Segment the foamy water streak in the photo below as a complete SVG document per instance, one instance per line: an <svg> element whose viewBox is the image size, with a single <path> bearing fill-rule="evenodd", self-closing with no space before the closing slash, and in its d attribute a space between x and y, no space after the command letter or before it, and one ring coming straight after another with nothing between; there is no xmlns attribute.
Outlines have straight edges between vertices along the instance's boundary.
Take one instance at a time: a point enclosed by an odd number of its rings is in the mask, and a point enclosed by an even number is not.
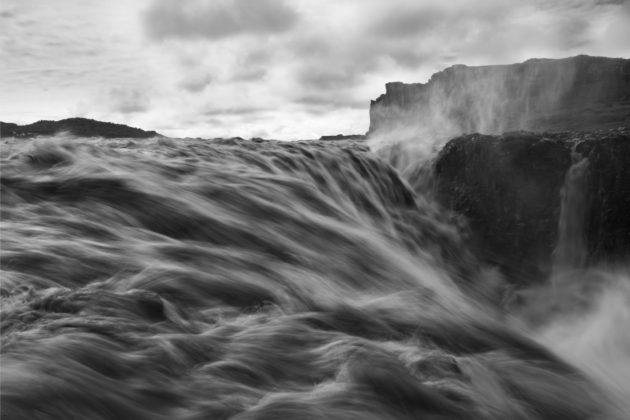
<svg viewBox="0 0 630 420"><path fill-rule="evenodd" d="M558 241L553 254L553 268L556 273L563 270L585 268L587 261L586 233L585 231L587 211L588 172L589 160L576 152L577 142L571 152L572 164L565 175L565 182L561 191L561 198L560 215L558 227Z"/></svg>
<svg viewBox="0 0 630 420"><path fill-rule="evenodd" d="M615 418L605 391L579 371L505 322L500 310L482 293L485 276L448 219L425 197L419 197L391 166L357 144L174 140L112 140L57 138L40 141L2 140L2 417L9 419L52 419L350 418L573 419Z"/></svg>

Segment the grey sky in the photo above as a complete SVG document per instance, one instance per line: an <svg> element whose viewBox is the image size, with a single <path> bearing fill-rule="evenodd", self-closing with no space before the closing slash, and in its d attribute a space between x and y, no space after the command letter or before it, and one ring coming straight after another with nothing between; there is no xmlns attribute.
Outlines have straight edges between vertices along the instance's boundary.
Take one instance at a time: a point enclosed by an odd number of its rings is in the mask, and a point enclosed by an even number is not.
<svg viewBox="0 0 630 420"><path fill-rule="evenodd" d="M43 0L3 0L0 4L0 119L22 123L76 116L121 122L180 136L265 136L279 138L310 138L325 134L366 132L369 101L381 94L387 81L424 82L434 72L456 63L473 65L511 63L534 57L558 58L580 54L630 57L630 2L615 0L450 0L135 0L66 0L58 2Z"/></svg>

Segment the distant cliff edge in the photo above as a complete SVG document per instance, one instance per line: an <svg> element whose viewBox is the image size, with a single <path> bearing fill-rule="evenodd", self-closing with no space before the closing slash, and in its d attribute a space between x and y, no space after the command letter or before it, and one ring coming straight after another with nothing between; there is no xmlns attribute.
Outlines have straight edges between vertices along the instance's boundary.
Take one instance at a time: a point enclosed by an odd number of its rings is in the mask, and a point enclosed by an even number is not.
<svg viewBox="0 0 630 420"><path fill-rule="evenodd" d="M473 67L455 65L433 75L426 84L418 83L408 84L396 82L386 84L386 93L371 102L369 135L408 129L414 133L445 137L477 132L487 134L518 130L547 131L579 130L613 128L630 125L630 59L580 56L563 59L531 59L519 64Z"/></svg>
<svg viewBox="0 0 630 420"><path fill-rule="evenodd" d="M137 128L121 124L106 122L83 118L70 118L57 121L42 120L28 125L20 125L12 123L0 122L0 137L25 137L48 136L57 134L63 132L67 132L74 135L84 137L125 138L142 138L159 137L163 136L154 131L147 131Z"/></svg>

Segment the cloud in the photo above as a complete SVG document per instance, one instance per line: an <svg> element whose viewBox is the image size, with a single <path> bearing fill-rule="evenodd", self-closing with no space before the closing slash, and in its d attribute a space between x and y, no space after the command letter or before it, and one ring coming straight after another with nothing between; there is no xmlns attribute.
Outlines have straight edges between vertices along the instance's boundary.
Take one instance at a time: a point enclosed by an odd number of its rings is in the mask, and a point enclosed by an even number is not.
<svg viewBox="0 0 630 420"><path fill-rule="evenodd" d="M149 98L145 93L135 89L128 89L117 87L119 88L112 88L109 92L109 98L112 110L124 114L133 114L147 111L149 108Z"/></svg>
<svg viewBox="0 0 630 420"><path fill-rule="evenodd" d="M179 86L189 92L194 93L202 91L213 81L212 75L208 73L200 73L198 74L192 75L184 79L180 82Z"/></svg>
<svg viewBox="0 0 630 420"><path fill-rule="evenodd" d="M397 9L388 11L385 15L381 16L372 23L371 30L375 34L398 39L401 37L414 36L430 31L442 23L442 16L437 9L416 8L409 10L401 10Z"/></svg>
<svg viewBox="0 0 630 420"><path fill-rule="evenodd" d="M285 32L295 25L297 18L297 13L281 0L189 0L185 1L173 0L154 0L144 15L144 22L148 35L153 39L179 38L184 39L198 38L207 39L220 39L243 34L273 34Z"/></svg>
<svg viewBox="0 0 630 420"><path fill-rule="evenodd" d="M237 70L232 77L232 81L243 81L248 82L259 81L265 77L268 71L262 68L257 68L242 68Z"/></svg>
<svg viewBox="0 0 630 420"><path fill-rule="evenodd" d="M313 88L319 90L328 90L348 87L355 84L361 76L358 72L352 71L354 69L345 68L341 66L323 66L316 68L307 65L301 68L297 75L297 79L300 85L306 88Z"/></svg>
<svg viewBox="0 0 630 420"><path fill-rule="evenodd" d="M585 46L591 41L590 31L591 25L587 18L576 18L567 20L558 24L558 45L563 49L568 50Z"/></svg>
<svg viewBox="0 0 630 420"><path fill-rule="evenodd" d="M262 49L258 47L253 47L254 49L245 53L243 58L237 61L235 68L231 75L231 80L235 81L248 82L259 81L265 77L268 73L269 63L274 59L274 52L266 48Z"/></svg>
<svg viewBox="0 0 630 420"><path fill-rule="evenodd" d="M598 5L621 5L630 3L630 0L597 0L594 2Z"/></svg>
<svg viewBox="0 0 630 420"><path fill-rule="evenodd" d="M267 108L256 106L243 105L245 106L229 107L208 107L203 110L203 114L207 116L223 116L244 115L248 115L257 114L266 111Z"/></svg>
<svg viewBox="0 0 630 420"><path fill-rule="evenodd" d="M428 1L422 2L400 1L393 0L389 7L380 10L371 17L370 26L370 31L380 36L395 38L426 35L438 31L445 34L454 29L471 26L486 25L490 27L502 20L509 18L512 13L523 7L517 3L493 0L487 0L483 2L474 2L466 0L452 0L448 2Z"/></svg>
<svg viewBox="0 0 630 420"><path fill-rule="evenodd" d="M369 100L357 99L350 97L340 96L342 97L335 97L312 94L300 96L295 98L294 101L301 104L308 105L307 110L317 113L320 113L327 110L343 108L348 109L365 109L369 102Z"/></svg>

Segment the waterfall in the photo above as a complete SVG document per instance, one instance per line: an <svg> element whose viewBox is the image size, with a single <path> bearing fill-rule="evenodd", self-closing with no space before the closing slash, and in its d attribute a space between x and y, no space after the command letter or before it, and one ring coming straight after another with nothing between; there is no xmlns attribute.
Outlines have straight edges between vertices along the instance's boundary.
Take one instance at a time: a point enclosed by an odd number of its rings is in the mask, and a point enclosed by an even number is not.
<svg viewBox="0 0 630 420"><path fill-rule="evenodd" d="M587 213L587 202L588 174L589 160L576 151L577 142L572 149L571 155L572 163L566 174L564 184L561 190L561 206L558 227L558 238L556 246L553 252L553 272L569 269L579 269L585 266L587 258L587 250L585 224Z"/></svg>
<svg viewBox="0 0 630 420"><path fill-rule="evenodd" d="M39 420L88 418L115 420L326 418L403 419L629 419L615 410L627 401L626 289L621 287L594 299L593 310L569 324L564 317L553 323L558 303L545 304L549 288L527 308L545 316L546 329L530 334L488 297L500 281L491 271L480 267L450 215L442 210L420 182L405 182L397 168L359 143L180 139L105 139L61 137L30 140L13 138L0 149L2 204L2 246L0 294L1 357L0 418ZM558 254L564 263L582 261L583 240L584 186L588 161L576 159L566 179ZM391 157L413 176L422 176L423 161L415 165L404 150L392 149ZM552 298L572 295L559 290Z"/></svg>

